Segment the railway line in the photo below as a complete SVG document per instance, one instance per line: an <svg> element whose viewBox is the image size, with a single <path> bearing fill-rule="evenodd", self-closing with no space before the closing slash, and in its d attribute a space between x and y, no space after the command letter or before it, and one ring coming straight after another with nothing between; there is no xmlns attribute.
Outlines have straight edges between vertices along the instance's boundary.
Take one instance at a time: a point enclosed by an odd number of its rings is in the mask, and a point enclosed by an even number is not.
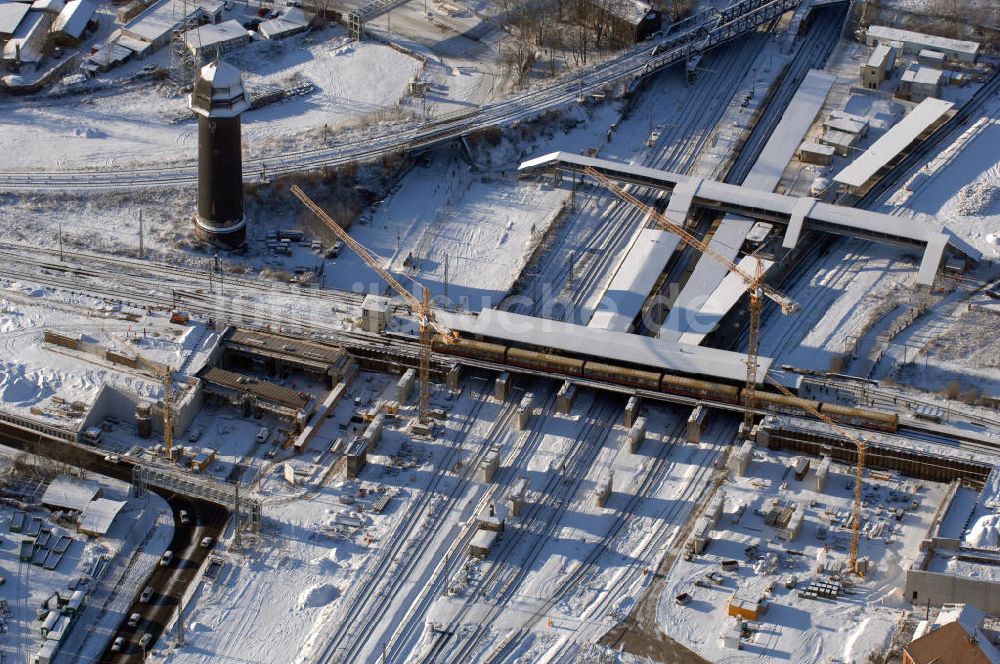
<svg viewBox="0 0 1000 664"><path fill-rule="evenodd" d="M414 126L392 128L377 136L370 136L347 143L286 152L282 155L251 158L244 163L244 180L257 182L266 176L284 175L340 165L354 161L370 161L389 153L424 149L484 128L510 125L536 117L544 111L575 102L579 96L608 89L621 82L641 79L665 67L739 37L797 7L800 0L742 0L723 12L707 11L686 22L680 31L624 50L604 60L558 78L545 85L478 108L470 114L440 119ZM198 177L192 160L168 166L134 165L123 171L120 167L47 171L13 170L0 172L0 191L52 190L65 191L130 189L193 185Z"/></svg>
<svg viewBox="0 0 1000 664"><path fill-rule="evenodd" d="M504 537L487 559L488 569L472 588L458 615L451 620L432 645L431 652L420 660L425 664L439 661L439 655L443 656L443 661L456 662L472 661L482 640L490 631L492 622L501 614L558 526L572 499L612 430L611 424L617 417L617 406L604 400L594 399L583 418L584 422L560 467L561 472L549 474L538 501L534 501L511 529L516 529L516 537ZM481 597L491 602L488 612L469 633L458 634L458 628ZM528 548L515 563L507 560L526 544Z"/></svg>
<svg viewBox="0 0 1000 664"><path fill-rule="evenodd" d="M650 497L663 479L670 465L670 453L680 440L684 427L678 427L670 432L670 445L659 450L653 465L643 478L638 491L630 497L610 530L590 551L581 563L561 581L555 593L494 648L484 660L490 664L505 662L514 657L529 636L532 628L545 618L553 608L586 585L586 579L594 573L602 558L625 528L631 523L638 505L645 499ZM694 474L662 512L653 518L663 525L643 548L644 553L652 554L654 559L664 558L669 547L676 547L680 543L674 541L679 531L685 511L695 504L699 492L703 491L705 476L711 472L715 458L721 453L722 445L718 445L708 453L708 458L698 465ZM610 608L637 580L643 569L633 561L626 572L626 578L619 578L614 589L610 589L589 609L589 616L583 616L583 620L593 620L597 616L608 613ZM575 644L570 638L551 661L565 661ZM735 434L736 426L731 422L726 425L730 436Z"/></svg>
<svg viewBox="0 0 1000 664"><path fill-rule="evenodd" d="M422 491L390 537L386 538L374 567L355 591L342 612L343 617L314 661L322 662L358 662L373 645L372 638L400 592L443 524L439 516L450 512L465 494L480 461L492 446L506 438L517 402L510 400L503 403L487 434L471 458L463 461L461 472L454 482L446 483L447 469L454 466L484 406L490 399L485 391L478 395L476 403L446 456L436 470L427 489ZM431 497L440 492L444 499L431 504ZM422 523L427 525L417 532L417 526ZM422 520L414 515L424 515Z"/></svg>

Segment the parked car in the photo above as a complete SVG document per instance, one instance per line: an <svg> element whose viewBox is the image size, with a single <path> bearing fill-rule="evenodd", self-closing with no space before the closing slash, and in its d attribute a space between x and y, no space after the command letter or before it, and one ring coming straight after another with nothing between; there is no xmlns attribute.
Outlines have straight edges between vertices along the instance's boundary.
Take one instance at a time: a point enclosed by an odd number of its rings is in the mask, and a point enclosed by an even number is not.
<svg viewBox="0 0 1000 664"><path fill-rule="evenodd" d="M179 517L181 524L186 525L190 524L190 518L188 512L185 510L179 510Z"/></svg>
<svg viewBox="0 0 1000 664"><path fill-rule="evenodd" d="M130 617L127 623L129 627L137 627L141 620L141 617L139 613L133 613Z"/></svg>
<svg viewBox="0 0 1000 664"><path fill-rule="evenodd" d="M172 551L168 550L161 556L160 563L159 561L160 566L168 566L171 562L174 555Z"/></svg>
<svg viewBox="0 0 1000 664"><path fill-rule="evenodd" d="M118 464L121 460L119 455L115 454L109 454L104 456L104 460L110 463L114 464Z"/></svg>
<svg viewBox="0 0 1000 664"><path fill-rule="evenodd" d="M140 597L140 601L144 603L149 603L155 590L150 586L146 586L142 593Z"/></svg>
<svg viewBox="0 0 1000 664"><path fill-rule="evenodd" d="M270 429L266 427L260 427L257 432L256 439L258 443L264 443L268 438L270 434Z"/></svg>
<svg viewBox="0 0 1000 664"><path fill-rule="evenodd" d="M203 431L202 427L198 426L193 429L189 434L188 439L191 442L197 442L202 435Z"/></svg>
<svg viewBox="0 0 1000 664"><path fill-rule="evenodd" d="M214 543L214 538L210 536L206 536L201 540L200 545L203 548L210 548Z"/></svg>
<svg viewBox="0 0 1000 664"><path fill-rule="evenodd" d="M140 647L145 650L149 645L152 640L152 634L146 632L141 638L139 642Z"/></svg>
<svg viewBox="0 0 1000 664"><path fill-rule="evenodd" d="M115 639L111 647L111 652L122 652L125 642L124 636L119 636L115 638Z"/></svg>

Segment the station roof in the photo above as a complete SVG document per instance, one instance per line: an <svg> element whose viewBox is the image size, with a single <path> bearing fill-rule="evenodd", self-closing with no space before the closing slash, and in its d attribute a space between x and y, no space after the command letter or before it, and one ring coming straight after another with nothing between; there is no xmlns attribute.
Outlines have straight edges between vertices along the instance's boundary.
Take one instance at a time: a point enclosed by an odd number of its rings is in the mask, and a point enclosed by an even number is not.
<svg viewBox="0 0 1000 664"><path fill-rule="evenodd" d="M621 260L601 301L589 322L588 327L624 332L630 331L630 327L677 247L681 239L676 235L660 229L643 229L636 236Z"/></svg>
<svg viewBox="0 0 1000 664"><path fill-rule="evenodd" d="M786 167L793 157L797 146L805 135L820 111L837 76L824 71L812 69L805 76L781 117L775 130L755 162L742 186L765 191L773 191L777 186Z"/></svg>
<svg viewBox="0 0 1000 664"><path fill-rule="evenodd" d="M82 513L78 525L78 530L91 535L103 536L107 534L116 517L125 506L127 502L98 498L88 504Z"/></svg>
<svg viewBox="0 0 1000 664"><path fill-rule="evenodd" d="M252 330L231 328L224 337L224 345L235 350L258 353L280 358L295 364L316 366L324 370L328 368L337 366L346 359L344 351L338 347Z"/></svg>
<svg viewBox="0 0 1000 664"><path fill-rule="evenodd" d="M42 504L62 509L82 511L101 493L101 487L96 481L80 479L65 475L60 475L53 479L42 497Z"/></svg>
<svg viewBox="0 0 1000 664"><path fill-rule="evenodd" d="M747 291L747 285L739 275L729 272L724 277L719 285L705 300L699 307L697 314L701 330L690 330L680 335L679 342L683 344L700 345L707 335L707 331L712 331L726 314L732 309ZM756 268L755 262L750 256L745 256L739 261L739 266L752 275ZM765 273L773 265L772 261L762 259L762 268Z"/></svg>
<svg viewBox="0 0 1000 664"><path fill-rule="evenodd" d="M907 148L930 127L941 120L952 107L954 103L933 98L927 98L918 105L904 118L886 132L877 140L860 156L835 176L832 180L853 187L861 187L866 183L891 161Z"/></svg>
<svg viewBox="0 0 1000 664"><path fill-rule="evenodd" d="M734 352L679 344L649 337L605 330L491 309L483 309L479 314L436 312L435 316L445 325L460 333L542 348L557 350L570 355L631 364L657 370L729 380L746 380L745 354ZM770 358L761 357L758 372L758 381L762 380L770 365Z"/></svg>

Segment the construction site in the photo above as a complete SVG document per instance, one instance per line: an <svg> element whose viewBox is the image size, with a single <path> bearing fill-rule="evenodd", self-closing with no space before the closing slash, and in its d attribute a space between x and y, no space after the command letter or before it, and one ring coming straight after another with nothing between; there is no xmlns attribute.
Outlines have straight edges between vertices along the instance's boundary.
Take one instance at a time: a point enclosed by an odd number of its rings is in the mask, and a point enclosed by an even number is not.
<svg viewBox="0 0 1000 664"><path fill-rule="evenodd" d="M244 4L200 0L0 2L0 47L4 53L0 127L0 388L0 660L38 664L88 662L491 663L788 662L940 664L1000 661L1000 266L1000 14L980 0L949 13L941 3L766 0L661 4L418 2Z"/></svg>

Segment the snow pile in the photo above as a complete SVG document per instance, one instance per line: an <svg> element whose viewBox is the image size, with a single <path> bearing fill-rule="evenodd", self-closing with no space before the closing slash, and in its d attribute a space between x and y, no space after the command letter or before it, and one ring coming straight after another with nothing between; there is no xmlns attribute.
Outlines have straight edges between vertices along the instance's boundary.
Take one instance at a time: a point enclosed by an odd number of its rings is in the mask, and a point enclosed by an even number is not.
<svg viewBox="0 0 1000 664"><path fill-rule="evenodd" d="M967 216L977 215L982 216L991 215L1000 212L1000 179L993 177L984 177L961 188L945 207L945 212L953 214Z"/></svg>
<svg viewBox="0 0 1000 664"><path fill-rule="evenodd" d="M335 586L328 584L315 584L299 594L296 606L297 609L315 608L327 605L333 601L339 594L339 589Z"/></svg>
<svg viewBox="0 0 1000 664"><path fill-rule="evenodd" d="M966 535L966 545L977 548L997 548L1000 537L1000 514L991 514L980 517Z"/></svg>

